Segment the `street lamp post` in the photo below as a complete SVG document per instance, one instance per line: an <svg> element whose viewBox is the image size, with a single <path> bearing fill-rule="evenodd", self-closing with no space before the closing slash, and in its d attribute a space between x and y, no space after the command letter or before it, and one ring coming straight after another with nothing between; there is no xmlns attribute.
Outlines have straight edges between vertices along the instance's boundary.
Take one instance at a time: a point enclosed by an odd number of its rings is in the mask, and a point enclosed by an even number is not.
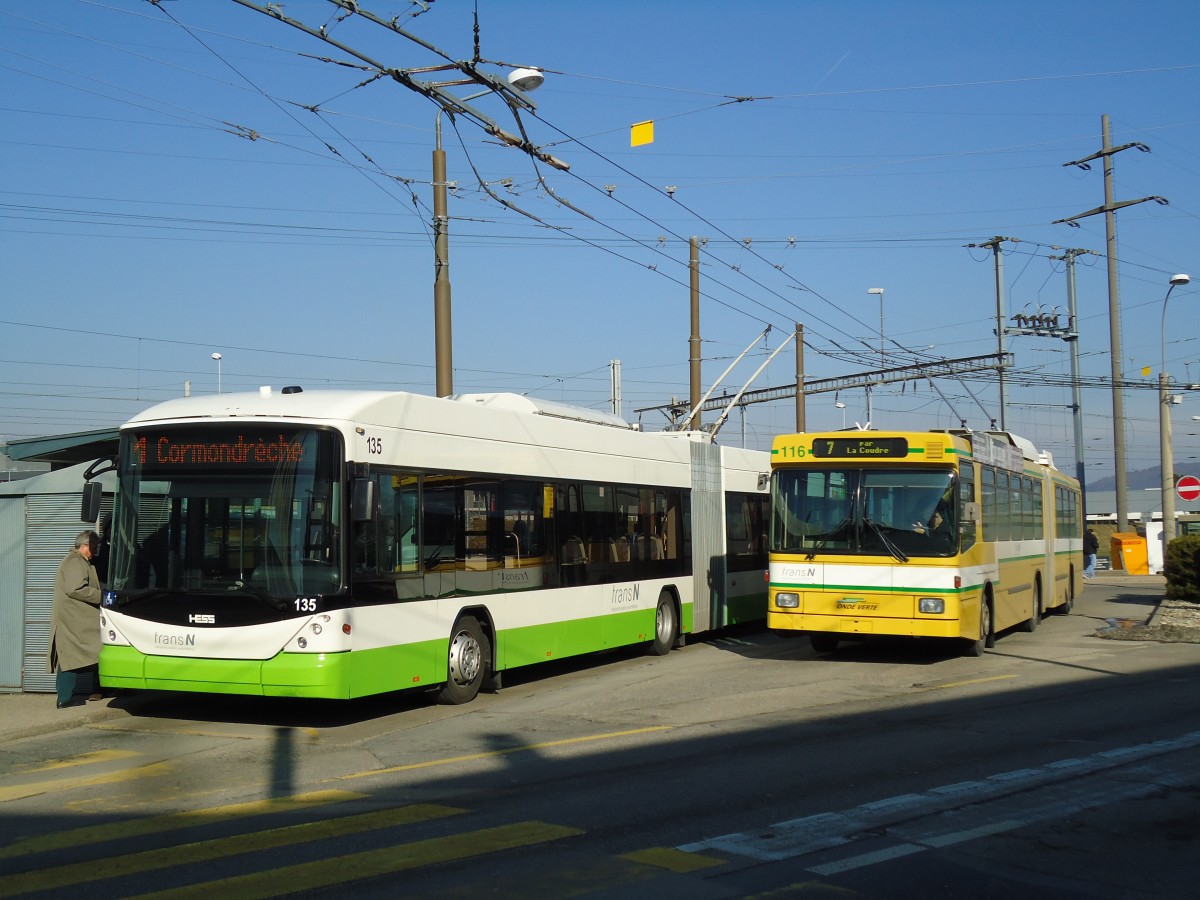
<svg viewBox="0 0 1200 900"><path fill-rule="evenodd" d="M869 288L867 292L870 295L878 295L880 306L880 326L879 330L880 338L880 368L884 368L885 349L884 326L884 307L883 302L885 289L881 288Z"/></svg>
<svg viewBox="0 0 1200 900"><path fill-rule="evenodd" d="M221 366L222 354L218 352L211 353L211 358L216 361L218 370L218 394L222 393L221 384Z"/></svg>
<svg viewBox="0 0 1200 900"><path fill-rule="evenodd" d="M451 316L451 290L449 274L447 194L446 156L442 146L441 119L443 109L439 109L435 122L435 135L436 143L432 158L435 266L434 301L435 362L435 387L437 397L449 397L453 392L452 333ZM521 68L510 72L507 82L520 91L527 93L539 87L544 80L544 75L537 69ZM490 89L461 98L460 103L481 97L494 91Z"/></svg>
<svg viewBox="0 0 1200 900"><path fill-rule="evenodd" d="M1164 557L1167 543L1175 537L1174 471L1170 406L1172 399L1168 384L1168 375L1165 369L1165 352L1166 336L1165 319L1168 299L1175 287L1190 283L1190 276L1186 274L1176 274L1170 280L1170 286L1163 300L1161 331L1160 368L1158 379L1159 394L1160 453L1163 529L1162 533Z"/></svg>
<svg viewBox="0 0 1200 900"><path fill-rule="evenodd" d="M845 430L846 426L846 412L845 414L846 405L844 402L838 401L835 404L835 408L842 410L842 429Z"/></svg>

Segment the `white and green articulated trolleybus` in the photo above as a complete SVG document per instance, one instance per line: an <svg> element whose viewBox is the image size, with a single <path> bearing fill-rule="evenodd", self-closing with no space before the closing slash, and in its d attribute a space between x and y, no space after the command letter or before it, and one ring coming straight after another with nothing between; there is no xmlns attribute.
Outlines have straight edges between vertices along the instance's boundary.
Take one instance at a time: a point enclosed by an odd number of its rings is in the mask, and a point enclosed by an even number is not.
<svg viewBox="0 0 1200 900"><path fill-rule="evenodd" d="M705 432L643 433L614 416L508 394L478 394L439 398L399 392L263 390L258 392L177 399L150 408L122 426L108 583L102 605L101 683L106 687L316 698L352 698L411 688L439 689L442 702L467 703L506 669L640 642L664 655L686 635L765 617L769 454L717 446Z"/></svg>

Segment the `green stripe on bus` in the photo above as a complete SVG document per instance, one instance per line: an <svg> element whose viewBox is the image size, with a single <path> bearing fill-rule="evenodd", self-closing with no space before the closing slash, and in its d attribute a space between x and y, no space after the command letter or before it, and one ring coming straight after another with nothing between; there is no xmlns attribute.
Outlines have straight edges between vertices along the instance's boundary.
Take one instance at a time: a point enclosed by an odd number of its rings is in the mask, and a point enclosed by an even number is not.
<svg viewBox="0 0 1200 900"><path fill-rule="evenodd" d="M444 682L447 669L447 638L341 653L281 653L268 660L195 659L145 654L130 646L105 645L101 650L100 675L104 687L320 699L349 699L410 688L432 687ZM500 670L652 641L657 610L650 608L501 631L494 649L495 665ZM764 618L766 598L760 593L742 598L732 598L727 610L728 624ZM692 630L695 607L685 603L680 614L685 632Z"/></svg>
<svg viewBox="0 0 1200 900"><path fill-rule="evenodd" d="M938 594L951 595L967 593L974 589L970 586L965 586L958 588L943 588L912 586L874 586L850 584L827 584L819 587L809 584L795 584L783 582L771 582L772 589L825 593L837 592L848 593L896 594L918 594L929 595ZM978 590L979 585L973 587Z"/></svg>

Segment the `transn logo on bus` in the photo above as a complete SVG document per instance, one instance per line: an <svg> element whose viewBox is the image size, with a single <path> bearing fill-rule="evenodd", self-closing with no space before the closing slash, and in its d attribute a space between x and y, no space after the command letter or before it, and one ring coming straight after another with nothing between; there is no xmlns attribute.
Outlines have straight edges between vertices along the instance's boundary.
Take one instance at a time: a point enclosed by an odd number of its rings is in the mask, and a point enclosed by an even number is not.
<svg viewBox="0 0 1200 900"><path fill-rule="evenodd" d="M610 607L616 607L624 605L633 605L637 603L640 595L640 585L636 584L630 587L614 587L611 599Z"/></svg>
<svg viewBox="0 0 1200 900"><path fill-rule="evenodd" d="M784 579L795 579L800 580L809 579L813 579L817 577L817 566L791 566L785 565L780 567L780 577Z"/></svg>
<svg viewBox="0 0 1200 900"><path fill-rule="evenodd" d="M196 645L196 638L195 634L179 635L161 634L156 632L154 635L154 643L158 646L178 646L191 647Z"/></svg>
<svg viewBox="0 0 1200 900"><path fill-rule="evenodd" d="M215 615L211 614L190 614L188 618L189 624L215 624Z"/></svg>

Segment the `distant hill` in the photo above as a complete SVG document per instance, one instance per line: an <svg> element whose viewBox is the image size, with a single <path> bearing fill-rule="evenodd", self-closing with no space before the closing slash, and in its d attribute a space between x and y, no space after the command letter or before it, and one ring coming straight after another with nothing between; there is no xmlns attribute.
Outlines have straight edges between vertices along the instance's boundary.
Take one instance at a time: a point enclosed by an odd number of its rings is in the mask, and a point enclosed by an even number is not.
<svg viewBox="0 0 1200 900"><path fill-rule="evenodd" d="M1153 467L1128 473L1127 478L1127 488L1133 490L1151 489L1161 487L1160 466ZM1089 482L1087 486L1089 491L1113 491L1116 487L1116 481L1114 475L1095 482Z"/></svg>

